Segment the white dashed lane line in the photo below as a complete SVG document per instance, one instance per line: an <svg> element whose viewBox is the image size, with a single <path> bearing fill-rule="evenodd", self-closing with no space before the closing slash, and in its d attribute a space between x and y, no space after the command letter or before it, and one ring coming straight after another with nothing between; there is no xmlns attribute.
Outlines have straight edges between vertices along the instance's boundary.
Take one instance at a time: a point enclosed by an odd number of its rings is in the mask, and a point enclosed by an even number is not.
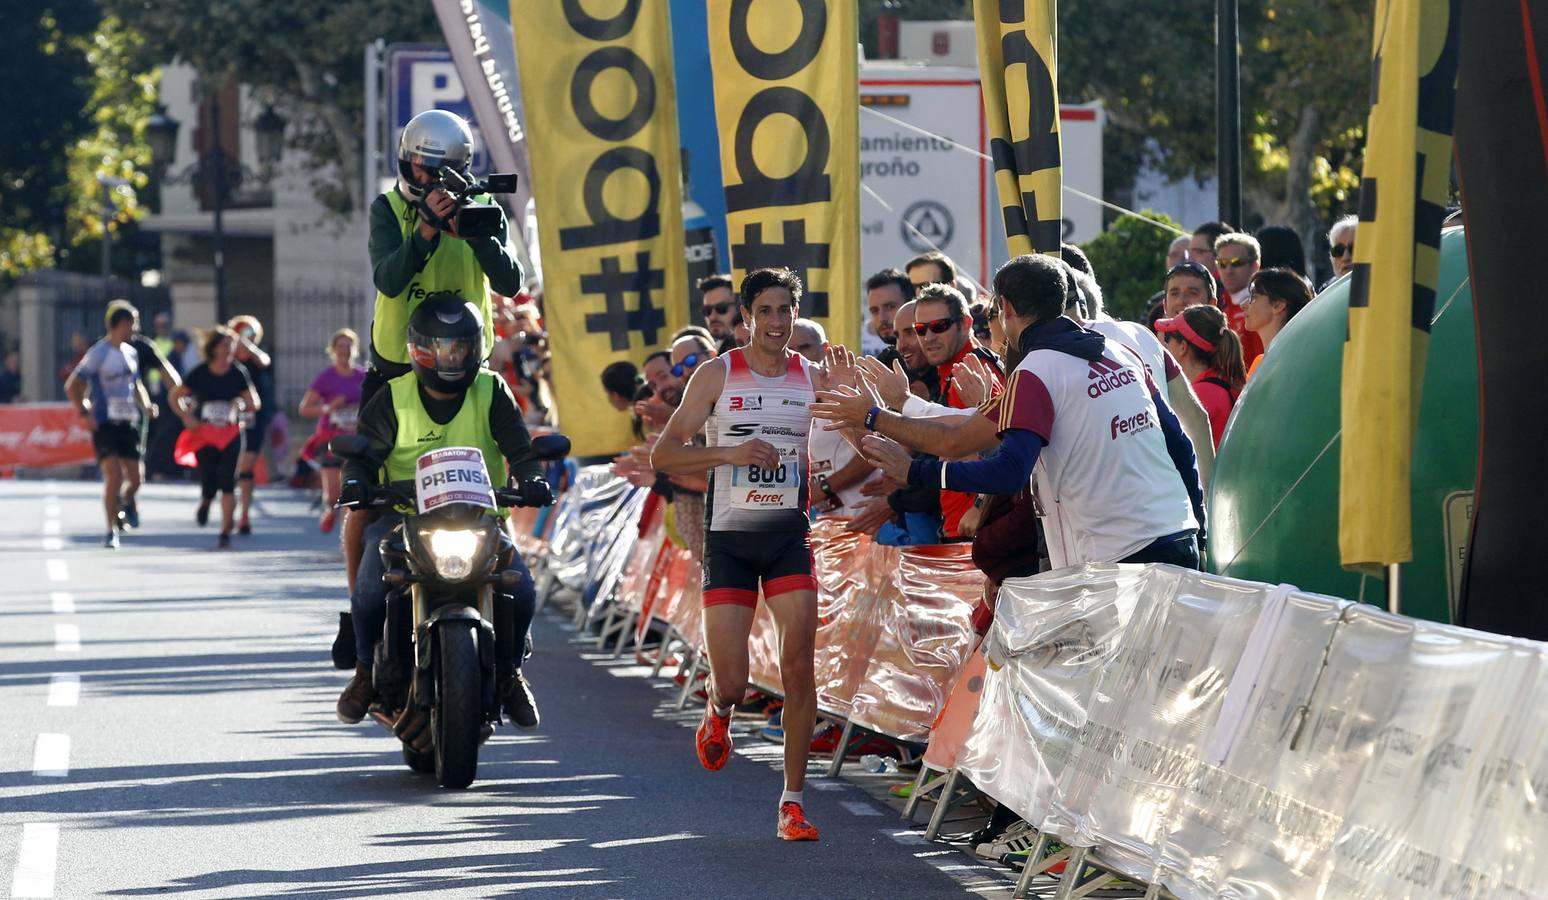
<svg viewBox="0 0 1548 900"><path fill-rule="evenodd" d="M25 823L23 827L18 856L18 863L13 876L11 894L12 898L51 898L54 894L55 875L59 834L59 825L55 823Z"/></svg>
<svg viewBox="0 0 1548 900"><path fill-rule="evenodd" d="M37 736L33 761L33 776L38 777L68 777L71 740L68 734L42 733Z"/></svg>
<svg viewBox="0 0 1548 900"><path fill-rule="evenodd" d="M56 624L54 628L55 636L55 650L62 652L78 652L80 648L80 632L78 626L71 624Z"/></svg>
<svg viewBox="0 0 1548 900"><path fill-rule="evenodd" d="M43 535L57 535L61 533L61 522L56 518L48 518L43 523Z"/></svg>
<svg viewBox="0 0 1548 900"><path fill-rule="evenodd" d="M839 805L854 815L861 816L881 816L882 812L870 804L859 801L840 801Z"/></svg>
<svg viewBox="0 0 1548 900"><path fill-rule="evenodd" d="M65 582L69 580L68 568L64 560L55 558L50 558L45 562L48 577L50 581L61 582Z"/></svg>
<svg viewBox="0 0 1548 900"><path fill-rule="evenodd" d="M47 705L51 707L72 707L78 704L80 692L80 677L75 674L53 674L50 679Z"/></svg>
<svg viewBox="0 0 1548 900"><path fill-rule="evenodd" d="M63 538L56 536L45 536L42 540L42 549L46 552L57 552L63 550Z"/></svg>
<svg viewBox="0 0 1548 900"><path fill-rule="evenodd" d="M50 596L53 613L65 615L73 614L75 610L73 595L67 592L52 592Z"/></svg>

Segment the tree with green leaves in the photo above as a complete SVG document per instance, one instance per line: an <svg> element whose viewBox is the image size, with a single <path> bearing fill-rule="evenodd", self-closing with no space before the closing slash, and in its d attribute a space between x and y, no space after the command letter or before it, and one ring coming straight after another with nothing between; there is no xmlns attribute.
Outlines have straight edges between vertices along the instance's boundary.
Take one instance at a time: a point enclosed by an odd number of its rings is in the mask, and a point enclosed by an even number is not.
<svg viewBox="0 0 1548 900"><path fill-rule="evenodd" d="M1101 234L1082 245L1102 289L1105 311L1114 318L1137 321L1142 319L1151 296L1162 287L1163 268L1168 248L1175 236L1134 215L1121 215ZM1142 216L1182 230L1187 229L1164 214L1143 209Z"/></svg>
<svg viewBox="0 0 1548 900"><path fill-rule="evenodd" d="M364 123L363 49L378 37L390 42L439 42L442 35L431 4L422 0L334 0L325 4L272 3L267 0L226 0L212 5L205 0L101 0L104 6L144 37L144 59L155 62L182 61L195 69L205 90L213 90L233 79L267 96L289 121L288 138L292 146L306 151L316 174L311 185L327 207L341 214L364 209L360 146Z"/></svg>
<svg viewBox="0 0 1548 900"><path fill-rule="evenodd" d="M1288 224L1308 239L1326 222L1354 205L1368 109L1372 13L1370 0L1241 0L1239 21L1245 203L1248 220ZM1102 100L1109 115L1104 163L1111 193L1131 183L1139 165L1147 159L1172 178L1214 176L1216 163L1214 10L1207 5L1181 6L1173 0L1065 0L1059 7L1059 91L1064 102Z"/></svg>
<svg viewBox="0 0 1548 900"><path fill-rule="evenodd" d="M10 30L7 53L0 56L0 80L26 88L9 91L6 102L7 137L0 146L0 279L8 281L27 271L50 266L58 259L65 267L95 270L95 257L107 219L108 237L134 233L134 223L143 213L137 191L147 185L148 154L142 127L152 110L155 68L142 65L137 36L91 2L69 2L47 7L16 3L5 19ZM105 217L99 179L121 179L126 185L105 195L110 207ZM128 272L133 264L122 254L120 272Z"/></svg>

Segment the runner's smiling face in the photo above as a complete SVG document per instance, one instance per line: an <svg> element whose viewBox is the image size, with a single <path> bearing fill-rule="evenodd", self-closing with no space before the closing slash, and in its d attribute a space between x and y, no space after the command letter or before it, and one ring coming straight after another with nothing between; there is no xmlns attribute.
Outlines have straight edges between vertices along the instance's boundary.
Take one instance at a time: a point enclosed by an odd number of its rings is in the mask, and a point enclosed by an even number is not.
<svg viewBox="0 0 1548 900"><path fill-rule="evenodd" d="M793 320L799 315L796 304L789 290L783 287L773 286L763 290L754 298L750 309L746 310L751 331L751 344L773 356L782 356L788 347L791 337Z"/></svg>

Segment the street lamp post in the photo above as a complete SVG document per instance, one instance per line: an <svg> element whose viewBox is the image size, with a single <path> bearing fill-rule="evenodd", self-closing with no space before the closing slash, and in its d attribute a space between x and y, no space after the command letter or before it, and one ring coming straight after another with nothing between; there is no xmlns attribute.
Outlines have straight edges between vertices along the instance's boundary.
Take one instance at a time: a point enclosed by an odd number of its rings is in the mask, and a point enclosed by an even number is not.
<svg viewBox="0 0 1548 900"><path fill-rule="evenodd" d="M206 153L181 172L171 173L167 170L175 156L177 132L181 124L170 117L159 104L147 127L147 138L151 148L154 168L161 174L160 179L163 184L210 184L213 218L212 244L215 279L216 320L221 323L227 321L227 284L224 254L224 213L228 189L238 188L245 180L268 181L268 172L253 172L225 154L221 139L219 93L210 94L210 119L212 139L208 143ZM270 106L254 121L259 159L266 169L278 160L282 152L285 121Z"/></svg>
<svg viewBox="0 0 1548 900"><path fill-rule="evenodd" d="M100 192L100 212L103 231L102 239L101 260L103 287L107 299L111 299L112 248L109 225L116 212L116 208L112 201L112 192L128 185L128 181L120 177L99 175L96 178Z"/></svg>

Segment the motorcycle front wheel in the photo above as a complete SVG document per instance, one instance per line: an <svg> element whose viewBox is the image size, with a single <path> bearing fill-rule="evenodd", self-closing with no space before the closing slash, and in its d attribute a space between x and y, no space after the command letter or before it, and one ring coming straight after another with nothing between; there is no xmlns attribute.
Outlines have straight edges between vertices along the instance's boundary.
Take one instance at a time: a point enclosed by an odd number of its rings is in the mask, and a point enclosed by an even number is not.
<svg viewBox="0 0 1548 900"><path fill-rule="evenodd" d="M475 778L482 720L481 688L482 676L474 625L462 622L445 622L437 627L439 657L437 677L438 694L432 713L435 767L438 782L442 787L458 789L467 787Z"/></svg>

